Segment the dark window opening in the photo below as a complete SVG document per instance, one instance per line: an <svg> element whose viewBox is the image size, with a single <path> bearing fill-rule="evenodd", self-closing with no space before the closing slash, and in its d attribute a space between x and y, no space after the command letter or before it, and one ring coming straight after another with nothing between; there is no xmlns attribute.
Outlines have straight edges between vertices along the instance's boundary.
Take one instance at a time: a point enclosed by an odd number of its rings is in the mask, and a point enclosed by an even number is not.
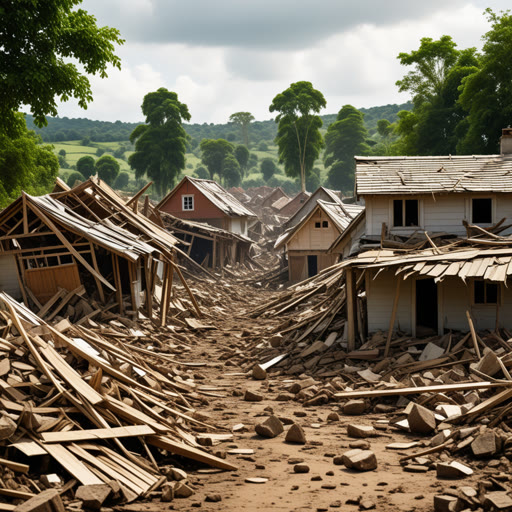
<svg viewBox="0 0 512 512"><path fill-rule="evenodd" d="M403 226L403 204L402 200L394 200L393 203L393 226L397 227L398 226Z"/></svg>
<svg viewBox="0 0 512 512"><path fill-rule="evenodd" d="M320 227L321 229L321 222L315 222L315 228L319 229Z"/></svg>
<svg viewBox="0 0 512 512"><path fill-rule="evenodd" d="M393 200L393 226L398 227L419 226L419 202L415 199L402 200Z"/></svg>
<svg viewBox="0 0 512 512"><path fill-rule="evenodd" d="M498 304L498 283L491 283L480 280L474 280L474 304Z"/></svg>
<svg viewBox="0 0 512 512"><path fill-rule="evenodd" d="M492 223L492 198L476 198L472 200L472 222L476 224L488 224Z"/></svg>
<svg viewBox="0 0 512 512"><path fill-rule="evenodd" d="M322 228L328 228L328 221L323 221L322 224Z"/></svg>

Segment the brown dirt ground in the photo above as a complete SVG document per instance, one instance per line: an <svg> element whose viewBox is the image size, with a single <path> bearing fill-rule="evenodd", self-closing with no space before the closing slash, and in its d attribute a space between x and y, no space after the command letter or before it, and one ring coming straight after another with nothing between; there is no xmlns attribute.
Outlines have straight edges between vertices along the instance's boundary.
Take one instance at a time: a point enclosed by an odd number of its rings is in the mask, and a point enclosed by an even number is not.
<svg viewBox="0 0 512 512"><path fill-rule="evenodd" d="M185 466L196 494L186 499L176 499L168 504L160 502L137 504L136 510L145 511L170 510L239 511L255 512L268 511L308 511L363 510L357 503L365 499L372 501L377 511L433 511L433 496L464 485L474 486L482 475L477 469L473 476L462 481L438 480L434 469L422 474L405 472L399 462L400 457L411 454L412 450L401 452L385 450L388 443L418 440L426 444L430 439L390 430L379 431L380 435L369 440L378 460L378 469L368 472L356 472L333 463L333 457L344 453L355 440L346 435L346 424L351 423L371 425L377 420L387 419L385 415L343 416L336 402L316 407L304 407L299 401L277 402L275 398L291 379L270 374L268 381L255 381L240 368L219 359L223 352L222 348L226 340L240 339L240 349L243 350L243 339L240 335L242 329L266 330L268 321L246 319L241 311L240 317L222 318L212 321L219 328L204 335L197 333L190 353L181 359L186 362L206 361L206 365L195 370L207 378L201 382L219 389L216 393L223 396L209 398L209 404L199 408L200 412L208 415L210 424L223 426L229 433L234 425L243 423L248 430L241 433L235 433L232 440L219 443L210 449L228 451L234 448L245 448L255 450L251 455L227 455L227 460L239 467L237 471L214 471L206 473ZM283 434L273 439L265 439L255 434L254 425L265 420L269 413L267 408L271 408L276 416L297 422L305 429L307 444L302 446L285 443ZM242 396L233 396L233 390L243 391L248 389L261 393L265 398L260 402L246 402ZM300 459L311 468L308 474L294 474L294 459ZM247 483L245 479L250 477L263 477L269 480L262 484ZM326 417L333 411L339 413L340 421L329 422ZM221 496L221 501L213 503L204 500L215 493Z"/></svg>

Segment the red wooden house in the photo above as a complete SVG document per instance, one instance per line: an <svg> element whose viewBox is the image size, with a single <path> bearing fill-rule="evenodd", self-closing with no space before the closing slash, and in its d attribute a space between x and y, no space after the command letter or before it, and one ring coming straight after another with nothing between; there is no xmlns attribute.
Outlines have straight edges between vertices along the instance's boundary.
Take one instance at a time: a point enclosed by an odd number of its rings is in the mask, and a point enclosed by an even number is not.
<svg viewBox="0 0 512 512"><path fill-rule="evenodd" d="M181 182L157 205L157 209L179 218L201 222L235 233L247 236L249 224L256 219L256 215L231 194L217 183L211 180L201 179L185 176Z"/></svg>

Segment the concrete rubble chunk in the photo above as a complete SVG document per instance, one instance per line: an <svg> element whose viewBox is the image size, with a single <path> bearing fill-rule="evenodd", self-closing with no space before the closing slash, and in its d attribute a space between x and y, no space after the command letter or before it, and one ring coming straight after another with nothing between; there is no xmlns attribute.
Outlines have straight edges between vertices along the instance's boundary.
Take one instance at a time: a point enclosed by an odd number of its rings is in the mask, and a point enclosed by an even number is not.
<svg viewBox="0 0 512 512"><path fill-rule="evenodd" d="M75 498L82 501L84 509L99 510L112 492L112 488L107 484L93 484L91 485L83 485L78 488L75 494Z"/></svg>
<svg viewBox="0 0 512 512"><path fill-rule="evenodd" d="M262 423L255 426L256 433L263 437L272 438L276 437L284 431L284 427L281 421L277 417L272 415L266 420Z"/></svg>
<svg viewBox="0 0 512 512"><path fill-rule="evenodd" d="M476 457L489 457L495 454L498 450L497 445L498 441L494 432L486 432L477 436L471 444L471 448L473 453Z"/></svg>
<svg viewBox="0 0 512 512"><path fill-rule="evenodd" d="M260 394L253 392L249 390L246 390L244 396L244 400L247 401L252 402L261 401L263 400L263 396Z"/></svg>
<svg viewBox="0 0 512 512"><path fill-rule="evenodd" d="M349 437L361 438L374 437L378 434L377 433L373 426L350 424L347 427L347 433Z"/></svg>
<svg viewBox="0 0 512 512"><path fill-rule="evenodd" d="M505 492L499 491L484 494L483 503L484 510L494 512L512 512L512 498Z"/></svg>
<svg viewBox="0 0 512 512"><path fill-rule="evenodd" d="M57 490L53 489L49 489L40 493L17 506L14 510L16 512L66 512L63 503Z"/></svg>
<svg viewBox="0 0 512 512"><path fill-rule="evenodd" d="M437 463L436 469L437 477L440 478L454 479L467 477L473 474L473 470L467 466L464 465L456 461L453 461L449 463Z"/></svg>
<svg viewBox="0 0 512 512"><path fill-rule="evenodd" d="M411 432L423 434L428 434L434 431L436 427L436 421L434 413L428 409L424 407L417 404L413 404L407 419Z"/></svg>
<svg viewBox="0 0 512 512"><path fill-rule="evenodd" d="M367 407L366 401L361 399L350 400L344 404L343 409L343 413L346 415L360 415L364 413Z"/></svg>
<svg viewBox="0 0 512 512"><path fill-rule="evenodd" d="M305 433L302 427L298 424L294 423L290 428L287 433L285 439L286 442L301 444L305 444L306 440Z"/></svg>
<svg viewBox="0 0 512 512"><path fill-rule="evenodd" d="M365 450L356 449L343 453L342 458L343 463L347 468L361 471L369 471L373 470L377 468L377 460L374 452L370 450Z"/></svg>
<svg viewBox="0 0 512 512"><path fill-rule="evenodd" d="M460 500L456 497L448 495L435 495L434 498L434 512L454 512L460 510Z"/></svg>
<svg viewBox="0 0 512 512"><path fill-rule="evenodd" d="M194 491L190 486L186 484L182 481L175 483L174 490L174 494L175 498L187 498L193 495Z"/></svg>
<svg viewBox="0 0 512 512"><path fill-rule="evenodd" d="M253 378L257 380L265 380L267 377L267 371L258 364L257 364L253 367L252 376Z"/></svg>

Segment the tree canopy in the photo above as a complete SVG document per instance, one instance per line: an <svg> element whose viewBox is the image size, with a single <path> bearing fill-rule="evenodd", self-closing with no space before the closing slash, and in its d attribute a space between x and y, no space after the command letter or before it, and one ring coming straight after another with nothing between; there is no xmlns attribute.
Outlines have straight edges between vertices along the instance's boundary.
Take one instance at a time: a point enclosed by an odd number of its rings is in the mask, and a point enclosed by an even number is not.
<svg viewBox="0 0 512 512"><path fill-rule="evenodd" d="M53 185L58 174L59 166L58 158L53 152L52 147L39 144L40 140L33 131L28 131L22 114L18 113L13 116L13 122L7 130L0 126L0 207L4 207L19 196L22 190L30 194L37 195L48 193Z"/></svg>
<svg viewBox="0 0 512 512"><path fill-rule="evenodd" d="M276 163L275 163L274 159L270 158L271 157L267 157L263 159L262 160L260 164L260 169L264 179L266 183L270 180L275 173L277 169Z"/></svg>
<svg viewBox="0 0 512 512"><path fill-rule="evenodd" d="M232 114L229 119L230 122L236 125L240 126L242 137L243 144L247 147L249 146L249 126L251 122L255 120L254 116L248 112L238 112Z"/></svg>
<svg viewBox="0 0 512 512"><path fill-rule="evenodd" d="M153 181L158 195L163 196L173 186L178 175L185 167L185 159L187 136L182 124L184 120L188 121L191 117L187 105L179 102L177 94L160 87L156 92L149 93L143 98L142 111L146 118L146 124L137 126L130 136L130 141L135 144L135 152L129 156L128 163L135 170L136 180L146 175Z"/></svg>
<svg viewBox="0 0 512 512"><path fill-rule="evenodd" d="M123 43L118 29L97 26L95 17L84 10L75 8L83 0L33 0L29 1L3 0L0 6L1 29L0 34L1 57L0 65L0 125L7 126L13 122L14 114L24 105L30 106L36 126L46 126L46 115L57 116L57 100L77 99L80 107L85 109L92 98L91 86L87 76L97 74L103 78L107 76L107 67L111 65L120 69L120 59L115 53L115 46Z"/></svg>
<svg viewBox="0 0 512 512"><path fill-rule="evenodd" d="M249 160L250 153L246 145L237 145L234 150L234 155L238 162L240 167L240 171L243 177L245 173Z"/></svg>
<svg viewBox="0 0 512 512"><path fill-rule="evenodd" d="M491 24L491 29L483 37L484 42L478 68L464 80L462 92L460 96L460 104L468 111L467 126L467 132L460 142L458 148L459 153L479 154L495 153L499 152L499 138L501 134L501 129L512 124L512 69L510 58L512 50L512 16L509 11L497 15L490 8L486 12L488 20Z"/></svg>
<svg viewBox="0 0 512 512"><path fill-rule="evenodd" d="M320 129L323 123L318 113L327 105L322 93L314 88L310 82L302 81L291 84L289 88L276 96L269 108L270 112L278 112L276 119L278 126L278 132L275 140L278 146L280 163L284 163L285 171L288 176L295 177L300 177L302 192L306 187L306 178L309 174L324 144Z"/></svg>
<svg viewBox="0 0 512 512"><path fill-rule="evenodd" d="M436 41L429 38L422 38L419 49L408 53L400 53L398 57L402 65L414 66L413 70L408 72L402 80L396 81L400 91L410 91L413 95L413 112L399 112L396 131L402 137L390 150L395 154L416 155L439 155L456 153L461 124L467 115L459 101L460 90L465 78L477 69L478 61L475 47L459 51L450 36L445 35Z"/></svg>
<svg viewBox="0 0 512 512"><path fill-rule="evenodd" d="M117 177L119 174L120 168L119 164L116 159L109 155L104 155L97 160L95 166L96 172L99 178L105 181L108 185L113 186Z"/></svg>
<svg viewBox="0 0 512 512"><path fill-rule="evenodd" d="M240 185L242 178L240 170L240 166L236 158L233 154L227 154L224 160L222 172L223 177L224 185L228 187L236 187Z"/></svg>
<svg viewBox="0 0 512 512"><path fill-rule="evenodd" d="M220 180L222 177L223 169L225 160L228 155L233 154L234 147L231 143L224 139L203 139L200 144L200 149L202 153L201 158L202 163L206 166L210 175L210 179L214 180L214 175L217 174Z"/></svg>
<svg viewBox="0 0 512 512"><path fill-rule="evenodd" d="M325 166L330 168L328 172L328 177L329 185L335 189L346 191L352 191L354 183L355 164L354 156L368 154L370 147L366 144L367 132L363 120L363 114L354 107L350 105L344 105L338 114L336 121L330 125L327 131L325 139L326 143L326 149L324 155L324 162Z"/></svg>
<svg viewBox="0 0 512 512"><path fill-rule="evenodd" d="M85 178L89 178L91 176L95 173L95 159L91 156L87 155L82 157L77 161L76 166L77 171L82 174Z"/></svg>

